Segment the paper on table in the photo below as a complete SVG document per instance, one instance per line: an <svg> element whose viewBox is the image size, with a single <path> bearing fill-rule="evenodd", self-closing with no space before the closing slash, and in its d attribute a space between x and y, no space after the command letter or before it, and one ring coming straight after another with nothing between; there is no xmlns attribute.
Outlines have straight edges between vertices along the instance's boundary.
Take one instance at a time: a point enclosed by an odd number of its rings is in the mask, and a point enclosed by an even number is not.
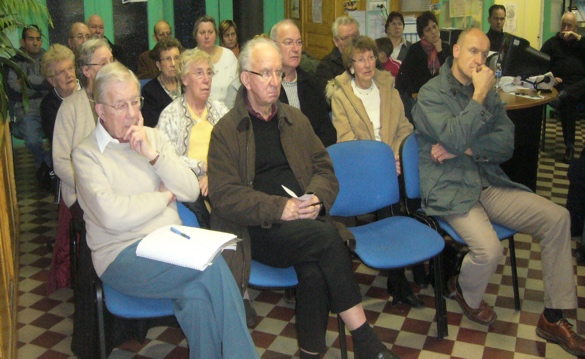
<svg viewBox="0 0 585 359"><path fill-rule="evenodd" d="M291 190L285 186L283 185L281 185L282 187L291 197L296 198L302 201L305 201L311 199L314 195L315 194L310 192L304 194L300 197L299 197Z"/></svg>

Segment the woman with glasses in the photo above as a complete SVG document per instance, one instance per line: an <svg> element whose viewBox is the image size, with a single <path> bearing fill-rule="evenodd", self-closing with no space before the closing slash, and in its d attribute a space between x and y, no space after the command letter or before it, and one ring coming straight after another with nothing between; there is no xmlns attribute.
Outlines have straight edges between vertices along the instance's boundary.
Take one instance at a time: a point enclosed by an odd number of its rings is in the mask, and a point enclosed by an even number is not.
<svg viewBox="0 0 585 359"><path fill-rule="evenodd" d="M375 41L367 36L358 36L347 45L342 54L343 63L346 70L327 85L327 95L331 100L333 123L337 131L337 142L357 140L372 140L381 141L389 145L394 150L397 172L400 176L401 170L398 156L400 144L413 131L413 127L405 117L403 105L399 95L394 86L394 79L390 73L376 69L376 63L378 52ZM393 291L393 304L401 303L417 308L422 308L424 304L413 292L405 277L403 270L389 271L388 280L388 288ZM379 218L389 215L382 209L378 214Z"/></svg>
<svg viewBox="0 0 585 359"><path fill-rule="evenodd" d="M54 130L53 141L53 161L55 174L61 179L61 192L62 200L71 211L73 219L83 222L83 213L77 201L76 190L76 181L71 160L71 155L73 148L92 132L96 125L97 115L94 110L93 95L93 88L95 77L100 69L105 65L114 61L111 50L106 40L102 39L92 39L82 44L78 51L76 61L76 70L83 87L83 91L77 91L64 100L57 114Z"/></svg>
<svg viewBox="0 0 585 359"><path fill-rule="evenodd" d="M56 117L63 100L77 91L81 88L75 73L75 56L69 48L60 44L55 44L50 46L41 59L41 73L54 88L42 100L40 105L41 123L46 136L52 144ZM57 289L67 287L70 279L69 252L69 223L71 216L68 207L60 200L59 209L57 231L47 286L47 294L50 294ZM52 185L58 186L58 182L53 182ZM58 193L55 200L59 200Z"/></svg>
<svg viewBox="0 0 585 359"><path fill-rule="evenodd" d="M182 92L182 87L178 79L179 56L183 49L181 43L176 38L166 38L159 41L152 51L153 54L156 59L156 65L160 73L157 77L148 82L142 89L142 95L144 98L144 105L142 109L142 113L144 120L144 125L148 127L154 127L157 125L161 112L174 100L181 96Z"/></svg>
<svg viewBox="0 0 585 359"><path fill-rule="evenodd" d="M216 45L217 33L218 33L215 18L205 15L196 20L193 31L193 37L197 44L197 49L202 50L210 56L213 66L213 70L215 74L210 96L212 100L218 101L225 103L228 88L232 81L238 77L238 64L237 59L233 52L226 48Z"/></svg>
<svg viewBox="0 0 585 359"><path fill-rule="evenodd" d="M432 12L426 11L417 17L416 24L417 32L421 40L412 45L401 65L399 73L396 79L396 88L399 92L403 100L407 117L411 119L410 113L415 101L414 96L426 82L439 74L439 70L446 58L452 54L451 46L447 43L441 41L437 18Z"/></svg>
<svg viewBox="0 0 585 359"><path fill-rule="evenodd" d="M232 20L225 20L220 23L219 29L220 37L220 44L224 47L230 49L234 54L234 55L238 56L240 49L238 41L237 28L236 23Z"/></svg>
<svg viewBox="0 0 585 359"><path fill-rule="evenodd" d="M212 59L206 52L198 49L184 51L179 57L180 77L185 89L184 94L176 99L162 111L157 125L158 129L166 135L170 142L175 148L177 155L194 171L198 178L202 196L208 196L207 157L212 128L229 110L222 103L211 99L212 77L215 82ZM203 200L198 200L195 204L185 203L197 216L201 226L205 228L209 228L209 213Z"/></svg>

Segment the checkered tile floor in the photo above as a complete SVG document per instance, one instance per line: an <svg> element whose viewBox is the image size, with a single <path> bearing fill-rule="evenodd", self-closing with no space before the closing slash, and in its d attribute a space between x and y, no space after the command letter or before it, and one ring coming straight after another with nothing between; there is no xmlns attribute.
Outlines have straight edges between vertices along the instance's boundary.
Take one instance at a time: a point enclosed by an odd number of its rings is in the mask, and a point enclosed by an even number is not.
<svg viewBox="0 0 585 359"><path fill-rule="evenodd" d="M442 341L436 340L436 325L434 321L434 299L432 289L416 290L426 304L426 308L417 310L402 306L392 306L385 290L386 277L377 271L369 269L356 261L354 267L364 298L364 306L368 320L388 347L403 358L572 358L556 344L547 343L536 336L535 327L543 307L543 293L539 244L527 235L517 235L518 267L522 312L514 312L510 270L508 257L500 264L489 285L485 300L496 307L498 321L489 328L475 324L463 317L461 310L453 300L447 300L449 336ZM47 251L46 242L56 234L57 207L50 196L37 190L31 158L23 147L15 148L16 176L19 206L22 214L20 254L18 333L18 358L73 358L70 350L73 311L72 290L65 288L46 297L45 286L52 254ZM294 326L294 307L284 301L282 292L252 291L255 307L259 315L258 322L251 334L262 358L284 358L299 357ZM561 162L564 150L560 126L553 120L548 120L545 151L541 155L538 182L538 193L564 206L568 187L566 176L567 165ZM188 358L188 350L184 337L179 329L158 327L150 330L145 343L129 342L114 350L109 358ZM580 309L567 314L571 322L575 323L578 332L585 335L585 268L576 266ZM324 358L340 358L335 316L331 316L327 336L328 351ZM583 137L577 129L578 154L581 150ZM407 270L407 277L412 281L411 274Z"/></svg>

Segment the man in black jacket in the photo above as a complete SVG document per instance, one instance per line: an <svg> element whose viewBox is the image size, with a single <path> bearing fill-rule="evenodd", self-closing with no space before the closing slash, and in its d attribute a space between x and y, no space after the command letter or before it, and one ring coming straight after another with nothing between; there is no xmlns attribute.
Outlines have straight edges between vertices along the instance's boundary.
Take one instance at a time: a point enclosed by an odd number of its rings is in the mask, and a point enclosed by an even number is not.
<svg viewBox="0 0 585 359"><path fill-rule="evenodd" d="M322 59L316 70L316 74L320 81L323 91L328 81L343 73L345 69L342 62L342 53L345 47L349 42L353 38L360 35L359 30L359 22L350 16L345 15L337 18L332 25L332 29L333 41L335 45L331 53L322 58Z"/></svg>
<svg viewBox="0 0 585 359"><path fill-rule="evenodd" d="M303 42L302 42L299 29L293 21L289 19L285 19L274 25L271 30L270 37L281 50L283 62L283 69L284 77L282 82L279 100L299 109L309 119L314 131L326 148L331 145L337 142L337 135L328 112L327 104L320 86L317 77L304 71L299 67L301 59Z"/></svg>
<svg viewBox="0 0 585 359"><path fill-rule="evenodd" d="M555 105L559 112L562 125L564 141L566 148L564 159L564 163L569 163L572 159L574 155L575 129L575 125L577 113L576 108L577 104L585 99L585 41L577 31L578 27L576 15L571 12L566 12L561 19L561 29L556 35L545 42L541 49L541 51L551 56L550 69L559 83L556 88L559 90L559 95Z"/></svg>

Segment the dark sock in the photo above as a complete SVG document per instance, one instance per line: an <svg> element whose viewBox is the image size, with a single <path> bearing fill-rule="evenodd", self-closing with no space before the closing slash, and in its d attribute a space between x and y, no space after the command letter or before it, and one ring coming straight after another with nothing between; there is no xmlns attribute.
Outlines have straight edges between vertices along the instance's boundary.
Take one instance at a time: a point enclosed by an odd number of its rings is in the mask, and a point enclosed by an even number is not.
<svg viewBox="0 0 585 359"><path fill-rule="evenodd" d="M563 318L563 314L561 309L556 309L546 308L546 306L543 312L543 313L546 319L549 323L555 323L559 321L559 320Z"/></svg>
<svg viewBox="0 0 585 359"><path fill-rule="evenodd" d="M352 336L354 345L359 353L360 358L371 358L384 351L386 347L376 335L370 325L366 321L363 325L356 329L351 331Z"/></svg>
<svg viewBox="0 0 585 359"><path fill-rule="evenodd" d="M318 359L320 358L320 354L319 353L315 354L311 354L300 350L300 359Z"/></svg>

